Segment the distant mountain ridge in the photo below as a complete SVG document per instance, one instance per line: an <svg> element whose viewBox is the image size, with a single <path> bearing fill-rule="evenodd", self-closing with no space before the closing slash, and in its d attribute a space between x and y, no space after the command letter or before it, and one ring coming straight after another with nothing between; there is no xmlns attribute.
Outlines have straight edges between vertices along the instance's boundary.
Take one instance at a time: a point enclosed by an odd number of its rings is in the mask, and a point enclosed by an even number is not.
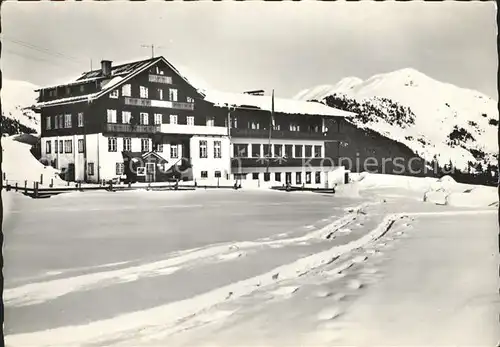
<svg viewBox="0 0 500 347"><path fill-rule="evenodd" d="M441 167L450 164L463 171L474 171L479 168L485 168L489 165L498 166L498 114L497 101L479 92L438 81L412 68L408 68L388 73L375 75L364 81L356 77L346 77L334 85L323 85L303 90L293 98L301 100L318 101L345 110L359 113L358 117L351 121L358 127L372 130L395 141L405 144L425 160L438 162Z"/></svg>

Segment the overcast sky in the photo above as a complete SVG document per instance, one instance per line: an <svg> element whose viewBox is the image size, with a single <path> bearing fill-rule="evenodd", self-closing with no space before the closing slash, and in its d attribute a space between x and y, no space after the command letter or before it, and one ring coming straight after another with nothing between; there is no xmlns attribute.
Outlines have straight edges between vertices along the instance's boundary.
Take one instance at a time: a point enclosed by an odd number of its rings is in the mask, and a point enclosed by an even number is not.
<svg viewBox="0 0 500 347"><path fill-rule="evenodd" d="M40 85L47 85L74 77L89 69L91 58L95 69L102 59L124 61L149 57L151 53L143 44L157 44L156 55L163 55L174 64L182 64L217 89L234 92L254 89L275 89L278 96L291 97L302 89L321 84L334 84L344 77L355 76L365 79L374 74L412 67L436 79L480 91L497 99L496 7L494 2L368 2L343 3L339 2L172 2L119 2L8 2L2 4L2 70L5 78L24 80Z"/></svg>

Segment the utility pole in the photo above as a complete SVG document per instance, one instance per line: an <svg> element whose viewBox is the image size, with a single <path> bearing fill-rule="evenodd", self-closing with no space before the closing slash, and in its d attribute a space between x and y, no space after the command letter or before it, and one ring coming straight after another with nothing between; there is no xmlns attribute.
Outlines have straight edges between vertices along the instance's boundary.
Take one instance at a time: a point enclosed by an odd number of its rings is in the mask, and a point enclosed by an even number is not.
<svg viewBox="0 0 500 347"><path fill-rule="evenodd" d="M272 130L274 126L274 89L272 90L271 109L271 115L269 127L269 135L268 140L269 152L273 153L272 152L271 145L271 140ZM266 173L269 173L269 164L270 158L268 158L267 161Z"/></svg>
<svg viewBox="0 0 500 347"><path fill-rule="evenodd" d="M227 126L229 145L229 150L231 147L231 141L232 143L231 136L231 127L232 129L231 120L231 112L235 110L236 109L228 104L227 105L228 110L227 117ZM232 170L232 164L231 153L229 153L229 172L233 171Z"/></svg>

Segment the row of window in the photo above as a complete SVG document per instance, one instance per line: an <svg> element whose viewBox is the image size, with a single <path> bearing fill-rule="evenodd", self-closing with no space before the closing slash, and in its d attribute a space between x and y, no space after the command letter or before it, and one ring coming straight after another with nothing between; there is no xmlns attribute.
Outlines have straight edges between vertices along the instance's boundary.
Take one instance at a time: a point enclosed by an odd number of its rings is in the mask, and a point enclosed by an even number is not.
<svg viewBox="0 0 500 347"><path fill-rule="evenodd" d="M73 141L71 140L54 140L53 142L49 140L50 141L46 141L46 154L51 154L52 152L52 145L54 149L54 153L72 153L73 151ZM83 139L78 139L78 152L83 154L84 150L84 143Z"/></svg>
<svg viewBox="0 0 500 347"><path fill-rule="evenodd" d="M199 157L202 158L208 158L208 142L205 140L200 140L199 145ZM213 144L213 157L216 159L221 158L221 150L222 146L221 141L214 141Z"/></svg>
<svg viewBox="0 0 500 347"><path fill-rule="evenodd" d="M108 137L108 152L117 152L118 144L118 138L114 137ZM143 138L141 141L141 152L147 152L151 151L151 140L147 138ZM123 151L132 151L131 138L123 138ZM170 145L170 158L178 158L179 154L178 147L177 145ZM155 143L155 152L163 152L163 144L159 143Z"/></svg>
<svg viewBox="0 0 500 347"><path fill-rule="evenodd" d="M73 128L72 119L72 114L58 114L60 115L47 116L46 121L46 130L54 129ZM77 127L84 127L84 114L81 112L77 114Z"/></svg>
<svg viewBox="0 0 500 347"><path fill-rule="evenodd" d="M309 172L305 172L305 177L304 184L312 184L312 172L307 171ZM314 172L314 184L321 184L321 172L317 171L319 172ZM302 172L295 172L295 184L302 184ZM292 183L292 172L285 172L285 183ZM274 172L274 181L281 182L283 177L281 172ZM271 173L263 173L263 177L264 181L271 181ZM252 179L257 181L260 177L261 173L256 172L252 174ZM246 179L247 174L235 174L235 178L240 179ZM201 171L201 178L208 178L208 171ZM214 171L214 178L221 178L221 172L219 171Z"/></svg>
<svg viewBox="0 0 500 347"><path fill-rule="evenodd" d="M260 122L255 120L251 120L253 121L248 121L248 129L256 130L265 129L264 127L261 127ZM302 129L301 125L295 123L291 123L290 125L289 123L289 131L296 132L300 132ZM319 125L309 125L307 131L319 133L321 128ZM231 120L231 127L234 128L238 128L238 122L237 117L234 116ZM280 131L281 129L281 125L279 124L273 124L273 130ZM226 127L227 125L227 119L226 121Z"/></svg>
<svg viewBox="0 0 500 347"><path fill-rule="evenodd" d="M276 144L272 145L268 144L251 144L250 147L251 153L249 153L249 144L234 144L233 149L233 157L252 157L256 158L263 157L276 157L299 158L322 157L322 145L290 145ZM273 156L272 149L274 149L274 154Z"/></svg>
<svg viewBox="0 0 500 347"><path fill-rule="evenodd" d="M113 109L107 109L107 123L118 123L117 110ZM141 112L139 115L139 125L151 125L150 114L146 112ZM121 124L130 124L131 122L132 115L130 111L121 111ZM153 125L161 125L163 122L163 114L159 113L153 113ZM195 126L195 121L194 116L186 116L186 124L191 126ZM169 124L178 124L178 115L169 115ZM206 126L215 126L215 119L212 117L207 117L206 122Z"/></svg>
<svg viewBox="0 0 500 347"><path fill-rule="evenodd" d="M139 86L139 97L145 99L149 99L151 94L151 99L158 100L164 100L178 102L178 90L174 88L168 88L168 97L167 99L163 88L154 88L152 92L153 94L150 93L150 88L143 86ZM121 89L115 89L110 92L109 95L110 98L117 99L120 97L120 90L121 92L121 96L126 97L132 97L132 92L130 84L124 84ZM186 102L193 103L194 99L191 97L186 97Z"/></svg>
<svg viewBox="0 0 500 347"><path fill-rule="evenodd" d="M200 158L208 158L208 141L202 139L199 143L199 154ZM213 141L213 157L217 159L222 157L222 141ZM118 139L115 137L108 137L108 152L117 152L117 145ZM147 138L143 138L141 141L141 152L149 152L151 147L151 140ZM131 138L123 138L123 151L131 151ZM171 146L171 158L178 158L178 150L177 146ZM159 152L163 152L163 146L160 142L155 145L155 151Z"/></svg>

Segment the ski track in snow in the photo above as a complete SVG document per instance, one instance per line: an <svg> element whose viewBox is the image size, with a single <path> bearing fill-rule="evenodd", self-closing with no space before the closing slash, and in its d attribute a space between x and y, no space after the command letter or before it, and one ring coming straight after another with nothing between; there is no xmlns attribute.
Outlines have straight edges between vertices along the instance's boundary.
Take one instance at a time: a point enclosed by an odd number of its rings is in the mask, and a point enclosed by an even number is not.
<svg viewBox="0 0 500 347"><path fill-rule="evenodd" d="M209 261L227 261L236 259L255 249L264 247L279 248L292 244L305 245L314 240L323 238L334 233L348 224L354 221L359 212L377 202L367 202L351 208L349 213L324 227L310 232L300 237L271 240L262 240L238 242L182 251L168 259L145 264L118 269L35 283L31 283L17 287L6 289L4 293L4 302L11 307L15 307L39 304L76 291L81 291L104 287L116 284L136 281L142 278L173 274L183 268Z"/></svg>
<svg viewBox="0 0 500 347"><path fill-rule="evenodd" d="M39 346L59 345L70 346L83 341L94 344L109 345L109 342L117 339L122 340L124 336L133 333L135 338L142 337L141 341L159 339L177 331L179 321L191 317L198 317L199 312L204 312L222 302L235 299L250 294L256 290L284 281L296 279L307 274L313 270L329 264L340 256L371 243L383 236L391 228L395 221L404 218L404 214L388 214L379 225L363 236L346 244L336 246L328 250L313 254L276 268L263 274L218 288L192 298L137 312L124 314L114 318L93 322L86 325L72 326L53 329L40 332L7 336L7 341L12 345L26 346L35 344ZM290 295L299 289L292 287L279 289L275 294L284 295ZM185 259L171 259L169 266L178 265ZM51 292L37 292L46 298ZM353 216L345 216L343 224ZM133 271L120 276L133 275ZM190 252L187 256L195 254L197 252ZM353 264L344 264L347 268ZM57 285L62 287L62 282ZM318 236L315 231L313 235Z"/></svg>

